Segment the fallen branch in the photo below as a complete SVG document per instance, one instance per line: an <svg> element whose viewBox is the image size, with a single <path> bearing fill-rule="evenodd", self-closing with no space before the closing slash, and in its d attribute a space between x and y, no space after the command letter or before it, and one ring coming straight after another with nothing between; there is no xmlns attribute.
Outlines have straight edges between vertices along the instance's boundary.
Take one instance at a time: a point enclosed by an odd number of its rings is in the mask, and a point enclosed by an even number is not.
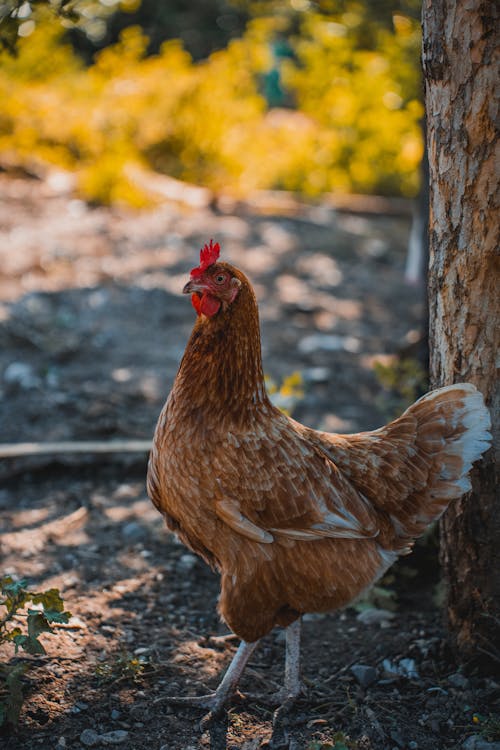
<svg viewBox="0 0 500 750"><path fill-rule="evenodd" d="M0 444L0 458L13 458L26 456L45 455L51 454L55 455L81 453L91 454L134 453L148 453L151 447L151 440L125 440L103 441L67 441L42 443L38 442L6 444Z"/></svg>

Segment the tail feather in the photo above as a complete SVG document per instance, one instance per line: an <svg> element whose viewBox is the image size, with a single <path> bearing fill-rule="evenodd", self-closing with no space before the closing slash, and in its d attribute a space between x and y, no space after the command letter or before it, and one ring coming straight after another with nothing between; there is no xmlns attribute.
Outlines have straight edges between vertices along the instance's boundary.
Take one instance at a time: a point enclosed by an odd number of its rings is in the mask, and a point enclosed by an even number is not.
<svg viewBox="0 0 500 750"><path fill-rule="evenodd" d="M471 489L469 473L473 464L489 447L491 440L490 430L491 426L490 417L481 393L471 384L459 384L442 388L425 395L407 410L416 416L418 421L417 444L430 457L434 457L435 472L430 476L429 488L432 497L435 501L442 497L446 500L461 496Z"/></svg>
<svg viewBox="0 0 500 750"><path fill-rule="evenodd" d="M442 514L450 502L471 489L469 473L473 464L491 446L490 417L481 393L471 384L463 383L438 389L425 395L406 410L402 416L378 430L350 435L318 434L322 447L335 462L356 488L391 520L381 531L380 542L384 548L402 552L407 551L412 542L428 525Z"/></svg>

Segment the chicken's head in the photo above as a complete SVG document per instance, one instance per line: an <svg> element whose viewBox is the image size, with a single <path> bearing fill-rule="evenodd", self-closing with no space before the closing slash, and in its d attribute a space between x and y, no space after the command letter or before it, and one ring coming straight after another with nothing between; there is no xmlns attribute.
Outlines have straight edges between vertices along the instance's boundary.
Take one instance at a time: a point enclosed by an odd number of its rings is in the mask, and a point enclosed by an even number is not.
<svg viewBox="0 0 500 750"><path fill-rule="evenodd" d="M227 309L237 296L241 286L241 281L232 273L233 269L227 263L217 263L220 252L219 242L214 244L210 239L210 243L205 245L200 252L200 264L191 271L190 280L183 289L183 293L191 295L192 303L198 315L202 314L208 317L214 317L221 309Z"/></svg>

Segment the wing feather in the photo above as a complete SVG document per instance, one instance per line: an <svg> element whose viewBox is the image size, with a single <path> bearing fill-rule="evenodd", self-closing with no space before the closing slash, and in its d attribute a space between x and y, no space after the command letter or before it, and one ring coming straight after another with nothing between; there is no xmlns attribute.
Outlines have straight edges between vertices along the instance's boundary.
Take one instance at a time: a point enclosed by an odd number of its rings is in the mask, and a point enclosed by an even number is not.
<svg viewBox="0 0 500 750"><path fill-rule="evenodd" d="M309 541L326 538L362 539L375 537L378 533L375 513L367 501L338 470L330 458L310 443L287 417L277 413L272 420L272 437L264 430L257 429L239 435L232 431L230 438L219 443L213 465L220 495L215 505L216 514L235 531L256 541L288 540ZM240 450L234 451L236 441Z"/></svg>

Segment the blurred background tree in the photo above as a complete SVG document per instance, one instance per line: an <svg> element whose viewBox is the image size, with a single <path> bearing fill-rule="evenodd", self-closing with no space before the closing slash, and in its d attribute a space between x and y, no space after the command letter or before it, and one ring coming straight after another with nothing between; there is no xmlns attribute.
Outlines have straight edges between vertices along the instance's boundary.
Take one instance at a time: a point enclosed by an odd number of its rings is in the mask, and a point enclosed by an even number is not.
<svg viewBox="0 0 500 750"><path fill-rule="evenodd" d="M41 161L74 171L82 196L99 203L123 202L138 207L151 203L152 196L137 177L138 172L153 171L236 195L246 195L256 189L286 189L312 197L332 191L412 196L418 192L418 166L422 157L419 1L293 0L200 0L186 4L178 0L62 0L31 2L0 1L0 35L4 49L0 56L0 94L3 104L0 120L0 163L28 166Z"/></svg>

